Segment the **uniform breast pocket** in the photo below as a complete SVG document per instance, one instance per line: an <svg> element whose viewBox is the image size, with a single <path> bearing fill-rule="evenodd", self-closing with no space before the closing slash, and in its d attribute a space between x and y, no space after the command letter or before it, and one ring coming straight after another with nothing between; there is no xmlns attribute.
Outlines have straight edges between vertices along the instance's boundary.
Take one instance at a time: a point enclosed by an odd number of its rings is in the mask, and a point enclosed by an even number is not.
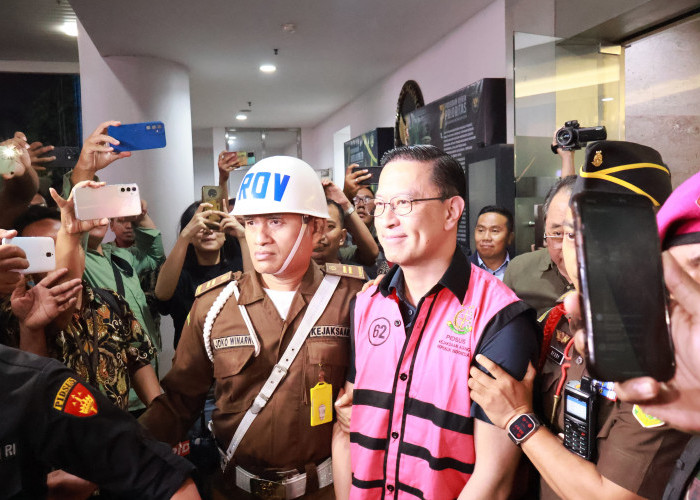
<svg viewBox="0 0 700 500"><path fill-rule="evenodd" d="M246 370L253 359L254 347L245 346L214 350L214 376L216 380L216 402L218 409L226 413L235 413L246 410L252 403L256 393L250 390L250 384L246 382Z"/></svg>
<svg viewBox="0 0 700 500"><path fill-rule="evenodd" d="M349 339L345 338L338 338L336 339L309 339L306 344L307 353L305 370L306 386L307 391L318 383L322 377L325 382L333 384L334 396L344 384L345 376L349 361Z"/></svg>

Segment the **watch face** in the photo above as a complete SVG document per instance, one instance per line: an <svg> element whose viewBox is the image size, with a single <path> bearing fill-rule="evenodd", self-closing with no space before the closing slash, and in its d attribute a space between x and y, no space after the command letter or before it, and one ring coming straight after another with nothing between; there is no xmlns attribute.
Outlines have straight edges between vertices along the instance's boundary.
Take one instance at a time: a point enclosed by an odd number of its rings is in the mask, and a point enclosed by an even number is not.
<svg viewBox="0 0 700 500"><path fill-rule="evenodd" d="M534 421L527 415L522 415L510 425L509 430L515 439L520 440L524 438L529 433L534 429L535 425Z"/></svg>

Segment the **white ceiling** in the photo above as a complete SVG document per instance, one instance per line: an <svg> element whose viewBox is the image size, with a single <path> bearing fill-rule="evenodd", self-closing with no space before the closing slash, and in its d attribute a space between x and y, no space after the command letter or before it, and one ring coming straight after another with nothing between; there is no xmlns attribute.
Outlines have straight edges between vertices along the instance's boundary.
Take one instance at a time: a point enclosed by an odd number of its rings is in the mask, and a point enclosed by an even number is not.
<svg viewBox="0 0 700 500"><path fill-rule="evenodd" d="M70 0L75 12L102 55L154 56L181 63L190 70L190 80L193 128L234 126L257 127L305 127L314 126L457 28L493 0L296 0L235 0L121 0L114 2L90 0ZM50 21L49 12L65 7L54 0L2 0L19 6L41 26ZM56 41L40 50L38 43L46 40L34 26L32 33L37 39L35 52L23 52L21 58L28 59L44 50L54 61L63 56ZM274 75L262 74L257 68L264 61L274 61L279 69ZM233 119L237 111L248 107L248 101L252 102L250 118L244 123ZM296 34L286 34L280 26L289 22L297 24ZM5 58L7 45L0 43L0 59ZM275 48L279 48L279 56L272 55Z"/></svg>

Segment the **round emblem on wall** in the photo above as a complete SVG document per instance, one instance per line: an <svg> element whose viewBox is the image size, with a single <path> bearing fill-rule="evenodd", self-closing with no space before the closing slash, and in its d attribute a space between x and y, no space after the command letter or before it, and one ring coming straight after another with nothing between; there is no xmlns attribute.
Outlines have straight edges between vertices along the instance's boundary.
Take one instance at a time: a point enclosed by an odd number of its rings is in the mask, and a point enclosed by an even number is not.
<svg viewBox="0 0 700 500"><path fill-rule="evenodd" d="M415 80L407 80L404 84L401 90L397 104L397 108L394 135L394 143L395 147L409 144L409 131L408 114L416 109L424 106L424 101L421 89Z"/></svg>

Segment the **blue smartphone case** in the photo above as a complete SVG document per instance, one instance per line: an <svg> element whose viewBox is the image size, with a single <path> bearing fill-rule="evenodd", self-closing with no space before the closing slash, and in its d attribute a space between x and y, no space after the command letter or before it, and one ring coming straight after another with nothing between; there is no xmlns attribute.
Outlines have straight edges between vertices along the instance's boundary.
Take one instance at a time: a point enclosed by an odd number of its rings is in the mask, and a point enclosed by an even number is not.
<svg viewBox="0 0 700 500"><path fill-rule="evenodd" d="M154 149L166 147L166 140L164 124L161 122L143 122L145 123L123 124L119 126L109 126L107 130L108 135L120 141L119 145L113 146L115 152Z"/></svg>

